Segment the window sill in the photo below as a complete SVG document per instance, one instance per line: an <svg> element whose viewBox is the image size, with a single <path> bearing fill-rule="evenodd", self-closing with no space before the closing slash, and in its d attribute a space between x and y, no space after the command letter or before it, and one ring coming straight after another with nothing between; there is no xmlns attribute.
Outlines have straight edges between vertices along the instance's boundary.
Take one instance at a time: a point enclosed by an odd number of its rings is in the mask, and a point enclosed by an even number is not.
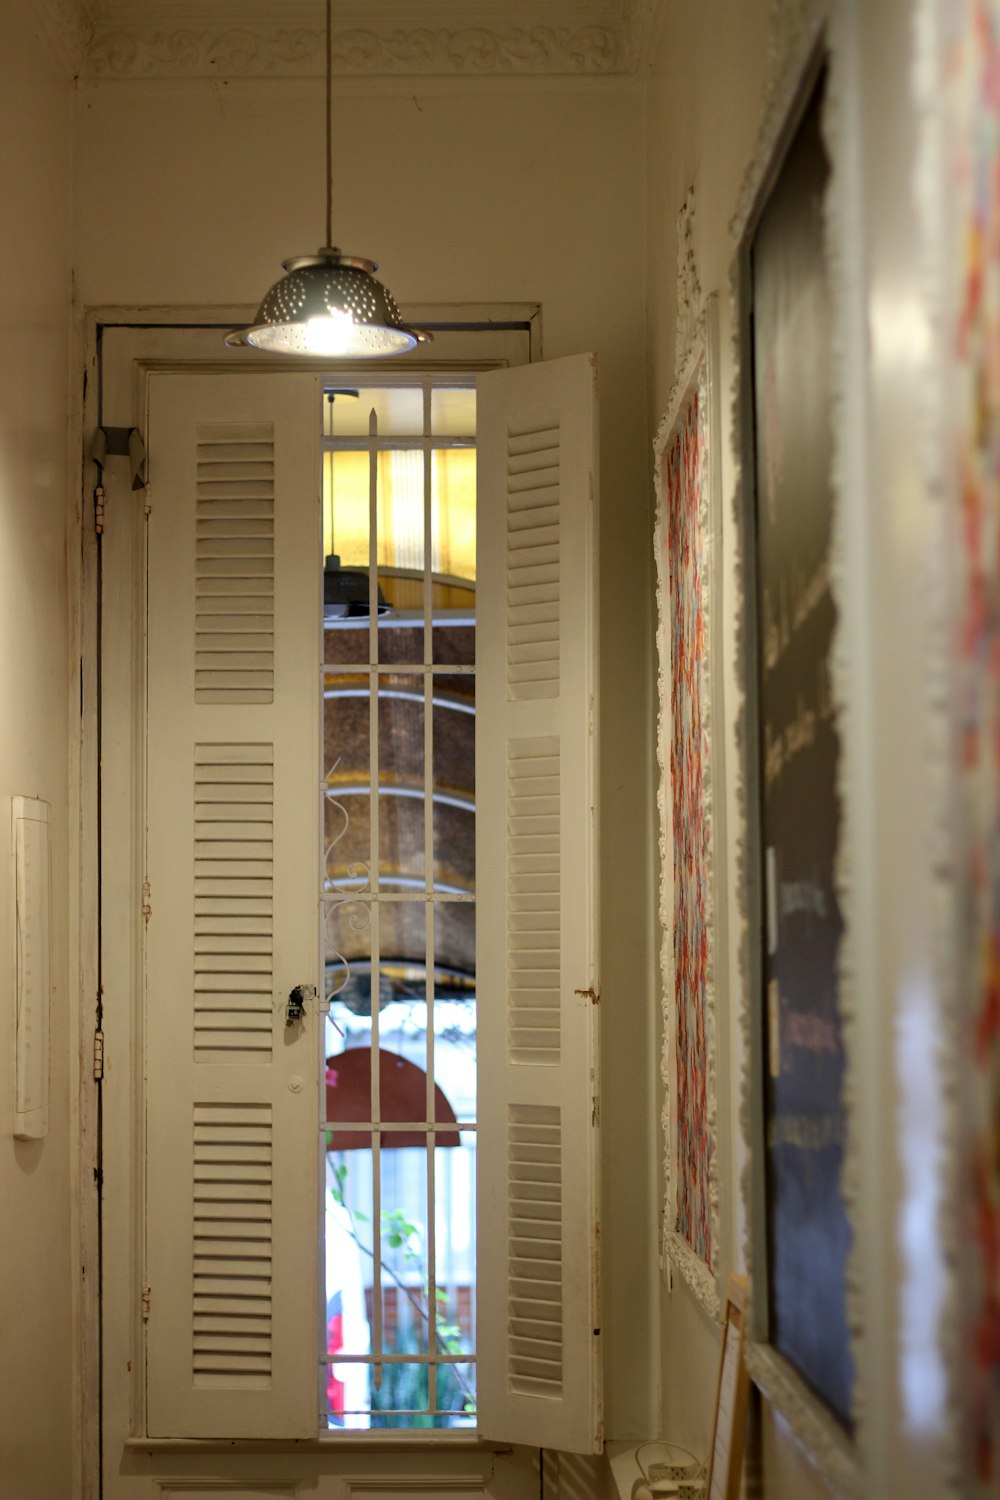
<svg viewBox="0 0 1000 1500"><path fill-rule="evenodd" d="M124 1443L125 1451L149 1454L214 1453L238 1452L320 1454L349 1452L408 1451L434 1451L506 1453L511 1451L511 1444L469 1435L429 1432L419 1437L410 1432L391 1433L383 1430L369 1435L333 1433L328 1436L297 1439L280 1438L274 1439L171 1438L131 1436Z"/></svg>

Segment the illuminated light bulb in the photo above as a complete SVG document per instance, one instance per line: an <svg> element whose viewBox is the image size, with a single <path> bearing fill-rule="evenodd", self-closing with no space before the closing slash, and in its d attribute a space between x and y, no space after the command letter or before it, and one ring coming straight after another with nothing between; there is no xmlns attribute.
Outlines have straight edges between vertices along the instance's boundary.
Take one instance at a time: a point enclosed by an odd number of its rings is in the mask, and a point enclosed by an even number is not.
<svg viewBox="0 0 1000 1500"><path fill-rule="evenodd" d="M354 320L350 312L332 308L327 316L310 318L305 328L305 336L309 351L317 354L334 356L341 355L351 348L354 335Z"/></svg>

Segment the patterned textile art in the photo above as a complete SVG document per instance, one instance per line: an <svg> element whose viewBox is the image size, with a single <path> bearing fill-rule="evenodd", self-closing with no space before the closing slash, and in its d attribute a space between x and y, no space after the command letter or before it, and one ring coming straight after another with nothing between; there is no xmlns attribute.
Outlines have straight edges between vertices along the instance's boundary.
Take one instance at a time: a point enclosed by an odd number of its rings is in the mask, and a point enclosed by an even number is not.
<svg viewBox="0 0 1000 1500"><path fill-rule="evenodd" d="M961 284L955 289L957 402L961 567L959 630L961 767L964 840L962 856L963 948L969 956L964 1019L971 1065L962 1083L970 1130L963 1201L972 1203L972 1218L957 1231L970 1242L963 1255L962 1286L970 1298L966 1363L971 1384L971 1422L976 1481L984 1495L1000 1494L1000 607L1000 0L968 0L952 8L948 55L957 160L952 163L958 199L956 223L960 237L951 260Z"/></svg>
<svg viewBox="0 0 1000 1500"><path fill-rule="evenodd" d="M707 1050L709 853L704 797L708 749L701 715L707 645L702 590L703 453L699 393L694 392L662 463L670 618L671 722L670 766L673 822L674 976L677 1147L676 1156L676 1229L711 1270L713 1253L710 1182L712 1143L709 1127Z"/></svg>

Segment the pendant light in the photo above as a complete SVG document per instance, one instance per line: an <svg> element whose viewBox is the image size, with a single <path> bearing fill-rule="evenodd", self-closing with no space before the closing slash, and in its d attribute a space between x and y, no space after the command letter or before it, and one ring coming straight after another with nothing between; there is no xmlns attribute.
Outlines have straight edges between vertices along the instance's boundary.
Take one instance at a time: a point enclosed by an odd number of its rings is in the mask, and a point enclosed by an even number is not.
<svg viewBox="0 0 1000 1500"><path fill-rule="evenodd" d="M332 357L376 357L406 352L433 336L405 324L390 291L373 276L378 264L365 258L345 255L332 242L332 0L326 0L326 244L313 256L292 257L282 263L286 274L266 292L251 327L231 333L225 340L230 347L250 346L270 352Z"/></svg>

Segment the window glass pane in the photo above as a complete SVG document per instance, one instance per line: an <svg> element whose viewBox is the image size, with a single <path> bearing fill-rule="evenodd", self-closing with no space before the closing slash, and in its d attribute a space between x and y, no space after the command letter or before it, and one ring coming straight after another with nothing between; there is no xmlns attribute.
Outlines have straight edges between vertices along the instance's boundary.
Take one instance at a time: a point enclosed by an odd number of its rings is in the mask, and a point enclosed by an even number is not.
<svg viewBox="0 0 1000 1500"><path fill-rule="evenodd" d="M474 449L438 449L432 451L432 569L436 575L475 582L476 574L476 453ZM451 600L441 599L442 607L450 607Z"/></svg>
<svg viewBox="0 0 1000 1500"><path fill-rule="evenodd" d="M371 1331L366 1289L370 1287L373 1243L372 1205L373 1197L371 1136L359 1134L350 1150L327 1150L326 1269L328 1354L368 1355L371 1348ZM330 1325L338 1313L342 1320L340 1330ZM367 1395L365 1380L361 1391Z"/></svg>
<svg viewBox="0 0 1000 1500"><path fill-rule="evenodd" d="M475 888L475 729L474 676L435 673L434 680L433 714L434 718L433 771L435 794L433 821L434 882L442 891L472 893Z"/></svg>
<svg viewBox="0 0 1000 1500"><path fill-rule="evenodd" d="M379 655L386 662L418 662L423 660L424 581L424 454L418 450L389 450L375 455L377 498L377 555L380 616ZM367 451L339 451L325 454L324 555L337 555L339 608L347 624L369 623L368 567L369 563L371 454Z"/></svg>
<svg viewBox="0 0 1000 1500"><path fill-rule="evenodd" d="M381 1168L382 1205L381 1218L382 1349L387 1354L427 1354L430 1344L433 1298L430 1280L431 1266L427 1236L428 1204L427 1146L425 1133L415 1130L382 1133ZM392 1389L392 1369L385 1368L380 1399L387 1405L407 1406ZM412 1144L418 1135L421 1144ZM389 1052L390 1064L395 1055Z"/></svg>
<svg viewBox="0 0 1000 1500"><path fill-rule="evenodd" d="M383 665L414 664L423 662L424 646L423 607L422 603L412 609L392 608L392 613L379 621L378 643L379 663ZM388 578L381 574L385 596L397 600L407 597L415 598L419 590L417 580ZM414 684L422 680L415 676Z"/></svg>
<svg viewBox="0 0 1000 1500"><path fill-rule="evenodd" d="M435 1163L436 1208L438 1248L436 1266L437 1275L438 1331L442 1345L452 1354L475 1354L475 1316L476 1132L462 1132L458 1149L437 1148Z"/></svg>
<svg viewBox="0 0 1000 1500"><path fill-rule="evenodd" d="M371 1428L425 1428L433 1425L428 1410L429 1397L427 1368L424 1364L403 1362L384 1366L380 1387L372 1390L373 1414L371 1420Z"/></svg>
<svg viewBox="0 0 1000 1500"><path fill-rule="evenodd" d="M391 1003L385 1004L380 1016L381 1044L395 1055L403 1058L425 1073L427 1067L426 1001L426 969L423 963L414 962L409 964L384 964L383 973L391 987ZM407 903L415 907L424 908L425 902ZM419 1118L422 1122L425 1117L422 1107ZM426 1078L422 1087L426 1097Z"/></svg>
<svg viewBox="0 0 1000 1500"><path fill-rule="evenodd" d="M380 885L388 890L409 891L423 888L426 864L425 853L425 822L424 687L422 674L379 674L378 730L379 820L379 853ZM423 933L421 924L419 957L423 958ZM383 943L383 951L392 958L403 955L392 953Z"/></svg>
<svg viewBox="0 0 1000 1500"><path fill-rule="evenodd" d="M371 411L376 413L377 431L380 437L392 437L419 436L423 429L423 392L419 387L383 388L367 388L361 387L356 398L338 395L333 403L332 422L329 401L324 402L324 437L366 437L369 433Z"/></svg>
<svg viewBox="0 0 1000 1500"><path fill-rule="evenodd" d="M443 624L437 622L441 620L443 611L437 615L433 631L433 660L435 665L445 665L474 666L475 659L474 597L470 596L471 602L470 612L461 611L451 612L454 617ZM455 618L462 623L454 623Z"/></svg>
<svg viewBox="0 0 1000 1500"><path fill-rule="evenodd" d="M326 890L357 891L370 885L371 845L370 808L370 680L367 674L325 673L324 678L323 732L324 736L324 763L323 830Z"/></svg>
<svg viewBox="0 0 1000 1500"><path fill-rule="evenodd" d="M474 450L434 450L432 457L432 546L434 573L434 608L433 659L436 664L474 665L475 580L476 554L475 494L476 488L475 454Z"/></svg>
<svg viewBox="0 0 1000 1500"><path fill-rule="evenodd" d="M372 980L371 976L374 930L379 914L373 916L372 903L369 899L347 897L327 905L324 920L325 953L324 958L325 1001L329 1006L330 1020L327 1025L326 1056L328 1067L333 1054L350 1047L367 1047L369 1043ZM328 1096L328 1105L338 1102L333 1096ZM327 1078L328 1089L337 1083Z"/></svg>
<svg viewBox="0 0 1000 1500"><path fill-rule="evenodd" d="M328 619L324 623L324 660L325 664L350 665L368 665L370 657L370 643L367 617L363 620Z"/></svg>
<svg viewBox="0 0 1000 1500"><path fill-rule="evenodd" d="M434 389L431 394L431 431L436 436L475 438L476 430L476 392L474 388L439 388Z"/></svg>
<svg viewBox="0 0 1000 1500"><path fill-rule="evenodd" d="M435 975L433 1071L435 1083L446 1099L451 1111L459 1122L475 1121L476 1115L476 993L474 968L475 908L471 903L441 903L436 912L436 961Z"/></svg>
<svg viewBox="0 0 1000 1500"><path fill-rule="evenodd" d="M357 403L342 397L324 411L324 556L337 555L325 581L323 775L326 1045L326 1158L327 1312L324 1388L329 1427L475 1428L475 1269L476 1047L475 914L474 891L475 609L475 511L474 390L427 391L419 384L395 390L364 389ZM373 473L376 486L375 562L384 610L373 633L368 588L370 499ZM421 444L424 414L433 410L436 436L459 444L432 450L429 476ZM434 662L425 661L425 612L430 604ZM377 411L378 447L367 443L370 410ZM377 725L374 776L371 762L373 703Z"/></svg>
<svg viewBox="0 0 1000 1500"><path fill-rule="evenodd" d="M375 454L377 555L381 604L392 610L384 619L384 627L393 631L399 624L413 624L422 629L424 606L424 454L418 450L388 450ZM372 456L368 451L337 451L324 454L324 554L340 560L330 568L338 573L337 604L329 603L328 614L336 607L344 618L368 617L369 593L367 588L370 557L370 499ZM389 660L422 660L422 634L418 640L419 649L387 656Z"/></svg>
<svg viewBox="0 0 1000 1500"><path fill-rule="evenodd" d="M370 505L370 457L367 451L349 452L336 451L324 453L324 556L335 552L343 566L367 568L369 560Z"/></svg>
<svg viewBox="0 0 1000 1500"><path fill-rule="evenodd" d="M407 573L421 574L424 564L424 456L421 451L410 449L380 452L377 457L378 483L378 562L380 568L400 569Z"/></svg>

